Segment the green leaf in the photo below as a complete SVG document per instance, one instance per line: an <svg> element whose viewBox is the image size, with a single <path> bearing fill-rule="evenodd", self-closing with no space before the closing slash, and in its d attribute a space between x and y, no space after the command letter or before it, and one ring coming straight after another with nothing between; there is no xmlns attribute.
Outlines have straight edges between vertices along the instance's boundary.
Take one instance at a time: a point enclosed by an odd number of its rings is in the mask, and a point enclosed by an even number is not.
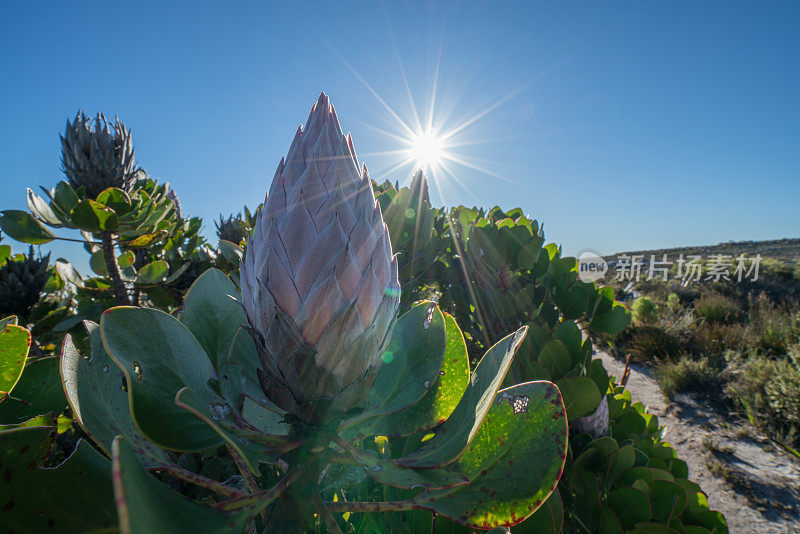
<svg viewBox="0 0 800 534"><path fill-rule="evenodd" d="M615 302L610 310L596 314L590 322L589 327L594 330L607 334L616 334L620 332L629 324L631 315L628 309L622 303Z"/></svg>
<svg viewBox="0 0 800 534"><path fill-rule="evenodd" d="M83 532L106 533L116 532L117 520L112 489L110 462L81 439L76 449L58 468L38 468L42 441L47 443L52 427L25 427L0 432L0 457L3 463L3 475L0 479L0 505L3 529L20 533L65 532Z"/></svg>
<svg viewBox="0 0 800 534"><path fill-rule="evenodd" d="M181 451L199 451L222 445L222 438L194 415L175 405L175 395L186 385L203 396L208 389L207 382L214 377L214 368L202 347L190 331L175 318L159 310L127 307L118 307L107 310L101 317L102 345L125 374L132 417L136 425L151 441L164 448Z"/></svg>
<svg viewBox="0 0 800 534"><path fill-rule="evenodd" d="M557 379L566 375L572 369L572 359L570 351L561 340L556 339L549 342L544 345L539 353L538 360L549 371L550 375L553 379Z"/></svg>
<svg viewBox="0 0 800 534"><path fill-rule="evenodd" d="M425 491L413 500L425 508L442 514L468 527L484 529L515 525L526 519L547 499L558 483L566 459L568 431L565 409L558 389L553 383L541 381L520 384L499 392L470 445L452 465L452 469L469 477L471 483L447 490Z"/></svg>
<svg viewBox="0 0 800 534"><path fill-rule="evenodd" d="M79 228L86 231L96 233L103 231L112 231L117 228L118 218L114 210L90 199L84 199L72 208L70 215L73 223Z"/></svg>
<svg viewBox="0 0 800 534"><path fill-rule="evenodd" d="M622 487L609 493L608 498L608 503L614 511L623 527L630 530L637 523L649 520L651 516L651 505L648 497L644 492L632 487Z"/></svg>
<svg viewBox="0 0 800 534"><path fill-rule="evenodd" d="M220 240L219 247L222 254L226 259L235 265L239 265L240 260L242 260L244 256L244 252L242 248L236 244L226 240Z"/></svg>
<svg viewBox="0 0 800 534"><path fill-rule="evenodd" d="M118 188L111 187L101 192L96 199L97 203L104 205L113 210L119 218L131 210L133 206L129 195L124 191Z"/></svg>
<svg viewBox="0 0 800 534"><path fill-rule="evenodd" d="M422 488L428 490L446 489L467 484L470 480L464 475L455 471L440 469L413 469L400 467L388 460L380 460L373 466L364 468L365 472L374 480L381 484L399 488L411 489Z"/></svg>
<svg viewBox="0 0 800 534"><path fill-rule="evenodd" d="M165 281L169 268L169 266L167 262L163 260L157 260L145 265L138 271L135 282L139 284L157 284Z"/></svg>
<svg viewBox="0 0 800 534"><path fill-rule="evenodd" d="M179 534L244 532L250 519L250 513L246 511L233 514L219 511L187 498L155 479L139 464L130 444L124 438L118 437L113 444L114 493L122 532L157 534Z"/></svg>
<svg viewBox="0 0 800 534"><path fill-rule="evenodd" d="M630 534L679 534L679 532L662 524L654 522L643 522L636 525L634 529L629 531Z"/></svg>
<svg viewBox="0 0 800 534"><path fill-rule="evenodd" d="M67 403L60 380L57 357L47 357L28 361L19 381L14 389L13 396L0 403L0 423L21 423L36 416L52 412L59 414L63 411Z"/></svg>
<svg viewBox="0 0 800 534"><path fill-rule="evenodd" d="M55 238L54 234L39 221L27 212L16 210L5 210L0 212L0 229L10 237L18 241L31 244L42 244L50 242Z"/></svg>
<svg viewBox="0 0 800 534"><path fill-rule="evenodd" d="M18 382L25 366L31 342L31 335L29 331L14 324L4 324L0 333L0 402L4 400L12 391Z"/></svg>
<svg viewBox="0 0 800 534"><path fill-rule="evenodd" d="M121 269L126 269L134 266L135 259L135 254L131 251L126 251L118 256L117 260L119 265Z"/></svg>
<svg viewBox="0 0 800 534"><path fill-rule="evenodd" d="M435 383L441 370L446 342L446 333L444 316L436 304L428 301L424 301L416 305L397 320L390 342L381 356L383 361L379 372L366 400L367 409L354 419L343 423L341 429L346 429L371 417L393 413L404 409L420 400Z"/></svg>
<svg viewBox="0 0 800 534"><path fill-rule="evenodd" d="M445 312L446 336L446 346L443 365L438 379L421 400L408 408L395 413L367 421L363 427L359 427L360 433L370 435L403 436L410 435L418 431L430 429L445 421L452 413L465 391L469 382L469 359L463 334L452 316Z"/></svg>
<svg viewBox="0 0 800 534"><path fill-rule="evenodd" d="M514 528L513 534L560 534L562 531L564 510L559 490L554 490L543 504L526 520Z"/></svg>
<svg viewBox="0 0 800 534"><path fill-rule="evenodd" d="M563 397L566 406L568 418L571 420L578 417L583 417L592 414L597 408L601 400L601 395L599 390L594 382L591 378L587 377L569 376L556 381Z"/></svg>
<svg viewBox="0 0 800 534"><path fill-rule="evenodd" d="M101 449L110 456L113 440L118 435L122 435L136 446L137 456L146 468L156 468L175 465L165 450L157 446L145 438L135 425L130 415L128 394L121 387L125 379L124 373L110 358L103 347L99 325L90 321L85 321L85 325L90 338L91 352L88 358L81 355L72 341L71 336L67 335L64 342L60 364L61 374L65 392L75 418L80 425Z"/></svg>
<svg viewBox="0 0 800 534"><path fill-rule="evenodd" d="M73 208L78 204L80 200L73 188L65 181L60 181L56 186L53 198L54 203L66 214L70 213Z"/></svg>
<svg viewBox="0 0 800 534"><path fill-rule="evenodd" d="M165 284L171 284L178 280L183 274L191 266L191 262L186 262L177 269L166 279Z"/></svg>
<svg viewBox="0 0 800 534"><path fill-rule="evenodd" d="M161 233L152 233L150 234L145 234L137 237L131 241L127 242L125 246L136 248L141 248L149 246L163 236Z"/></svg>
<svg viewBox="0 0 800 534"><path fill-rule="evenodd" d="M679 517L686 505L686 494L683 488L673 482L662 480L655 480L651 486L652 510L653 517L659 521L668 524L674 517Z"/></svg>
<svg viewBox="0 0 800 534"><path fill-rule="evenodd" d="M623 534L624 532L620 521L612 509L607 506L601 506L599 512L599 521L598 530L599 534Z"/></svg>
<svg viewBox="0 0 800 534"><path fill-rule="evenodd" d="M609 378L601 359L593 359L590 364L590 376L601 393L604 394L607 392L609 383Z"/></svg>
<svg viewBox="0 0 800 534"><path fill-rule="evenodd" d="M226 400L241 414L246 396L253 398L258 402L270 404L264 395L257 378L257 370L261 365L256 348L251 336L245 329L240 327L235 335L230 347L227 357L218 359L216 363L220 381L221 392Z"/></svg>
<svg viewBox="0 0 800 534"><path fill-rule="evenodd" d="M91 269L97 274L104 277L108 277L108 272L106 267L104 255L102 250L98 250L90 256L89 264Z"/></svg>
<svg viewBox="0 0 800 534"><path fill-rule="evenodd" d="M225 274L216 269L208 269L197 278L186 294L183 309L178 319L188 328L199 342L218 370L227 357L234 337L241 326L247 322L244 311L234 298L239 296L237 288Z"/></svg>
<svg viewBox="0 0 800 534"><path fill-rule="evenodd" d="M525 335L527 327L523 327L504 338L488 350L477 366L466 390L452 414L438 429L434 437L427 441L416 451L396 461L400 465L416 468L431 468L444 466L454 461L467 447L478 432L483 420L490 408L510 366L515 352Z"/></svg>
<svg viewBox="0 0 800 534"><path fill-rule="evenodd" d="M1 267L4 263L5 264L11 253L11 246L9 245L0 245L0 265Z"/></svg>

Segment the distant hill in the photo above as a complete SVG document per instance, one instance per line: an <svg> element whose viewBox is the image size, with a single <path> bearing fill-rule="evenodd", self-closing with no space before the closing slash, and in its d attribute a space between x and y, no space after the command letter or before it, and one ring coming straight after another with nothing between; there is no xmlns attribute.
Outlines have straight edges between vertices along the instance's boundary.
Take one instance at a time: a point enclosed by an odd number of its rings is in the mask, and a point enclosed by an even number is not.
<svg viewBox="0 0 800 534"><path fill-rule="evenodd" d="M648 260L653 253L659 259L666 253L670 259L681 254L685 256L692 255L700 255L707 259L710 255L721 254L735 256L744 254L750 257L760 254L762 258L772 258L790 263L800 263L800 238L785 238L780 240L727 242L711 245L692 246L672 248L621 252L605 256L606 261L610 262L623 255L641 255Z"/></svg>

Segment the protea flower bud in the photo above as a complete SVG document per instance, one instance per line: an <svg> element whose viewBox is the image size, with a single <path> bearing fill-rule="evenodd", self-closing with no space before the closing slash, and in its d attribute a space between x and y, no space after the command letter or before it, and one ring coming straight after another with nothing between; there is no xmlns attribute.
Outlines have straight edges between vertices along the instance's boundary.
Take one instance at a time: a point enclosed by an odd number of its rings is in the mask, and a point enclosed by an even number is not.
<svg viewBox="0 0 800 534"><path fill-rule="evenodd" d="M31 246L28 255L20 259L10 259L0 267L0 319L14 314L24 321L40 297L49 276L48 269L49 255L35 259L33 247Z"/></svg>
<svg viewBox="0 0 800 534"><path fill-rule="evenodd" d="M215 223L218 239L229 241L238 244L242 241L247 239L250 233L246 223L242 217L241 212L235 216L231 214L226 219L220 214L219 221Z"/></svg>
<svg viewBox="0 0 800 534"><path fill-rule="evenodd" d="M68 119L64 136L60 136L62 147L62 168L72 188L84 187L88 197L95 198L101 192L109 187L117 187L129 193L134 182L135 167L134 160L134 150L131 132L118 119L110 126L103 114L99 113L95 119L89 119L80 110L71 124Z"/></svg>
<svg viewBox="0 0 800 534"><path fill-rule="evenodd" d="M311 424L323 424L353 408L366 395L380 366L380 355L394 323L400 296L397 266L381 211L374 197L366 168L360 171L350 135L345 136L327 96L323 93L314 105L304 129L299 127L286 158L279 164L264 205L257 218L240 272L243 305L260 355L262 368L258 374L263 391L275 404Z"/></svg>

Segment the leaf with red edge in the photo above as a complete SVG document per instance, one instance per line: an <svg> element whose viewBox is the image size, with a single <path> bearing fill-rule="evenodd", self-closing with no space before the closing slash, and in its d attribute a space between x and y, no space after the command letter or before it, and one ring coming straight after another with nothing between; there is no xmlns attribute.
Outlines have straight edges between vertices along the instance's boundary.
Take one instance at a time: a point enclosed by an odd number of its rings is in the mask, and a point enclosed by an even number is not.
<svg viewBox="0 0 800 534"><path fill-rule="evenodd" d="M568 430L565 407L558 388L550 382L540 381L521 384L499 391L471 444L449 468L470 478L469 484L445 490L423 492L414 498L414 502L424 508L441 514L471 528L488 529L496 527L510 527L523 521L539 508L555 488L561 476L567 452Z"/></svg>

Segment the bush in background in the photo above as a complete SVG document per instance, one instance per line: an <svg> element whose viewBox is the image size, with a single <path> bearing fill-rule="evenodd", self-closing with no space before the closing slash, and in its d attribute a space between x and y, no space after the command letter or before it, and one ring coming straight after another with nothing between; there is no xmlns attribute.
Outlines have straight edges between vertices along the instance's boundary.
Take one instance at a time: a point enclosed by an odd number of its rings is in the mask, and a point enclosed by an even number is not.
<svg viewBox="0 0 800 534"><path fill-rule="evenodd" d="M732 299L723 295L714 293L702 296L695 304L695 308L694 312L697 317L709 322L728 324L735 322L743 316L742 310L738 303Z"/></svg>
<svg viewBox="0 0 800 534"><path fill-rule="evenodd" d="M670 398L680 391L693 390L700 390L710 392L717 389L720 385L720 373L724 367L724 362L704 356L696 359L689 355L685 355L674 361L666 361L659 365L655 372L656 379L665 395Z"/></svg>
<svg viewBox="0 0 800 534"><path fill-rule="evenodd" d="M643 296L637 299L633 304L631 310L633 318L637 325L647 325L655 323L659 319L658 309L658 305L650 298Z"/></svg>

